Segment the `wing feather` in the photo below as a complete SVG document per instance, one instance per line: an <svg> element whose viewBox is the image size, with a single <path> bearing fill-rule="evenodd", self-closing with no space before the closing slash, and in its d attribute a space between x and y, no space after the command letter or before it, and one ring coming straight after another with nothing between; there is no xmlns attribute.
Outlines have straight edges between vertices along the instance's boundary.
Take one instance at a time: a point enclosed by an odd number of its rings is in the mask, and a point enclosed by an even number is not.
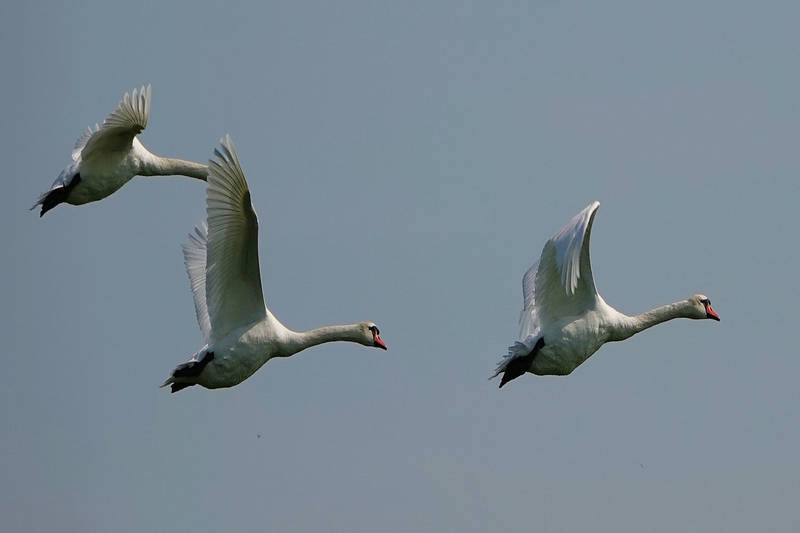
<svg viewBox="0 0 800 533"><path fill-rule="evenodd" d="M523 277L523 307L521 312L519 321L520 329L520 338L523 339L538 334L538 319L536 315L535 299L536 291L535 277L540 263L537 261L527 270Z"/></svg>
<svg viewBox="0 0 800 533"><path fill-rule="evenodd" d="M81 158L81 153L89 140L93 134L99 130L99 125L95 124L94 130L90 125L87 129L77 140L73 149L72 154L72 161L77 161Z"/></svg>
<svg viewBox="0 0 800 533"><path fill-rule="evenodd" d="M208 239L207 234L207 225L204 223L188 235L189 241L182 246L185 265L189 279L194 301L197 319L205 344L210 343L211 325L206 300L206 268L207 246Z"/></svg>
<svg viewBox="0 0 800 533"><path fill-rule="evenodd" d="M592 271L589 250L592 224L600 202L595 201L585 208L555 234L544 246L539 261L532 266L523 277L523 289L524 305L520 320L520 337L524 339L537 334L550 323L571 316L579 315L594 305L597 297Z"/></svg>
<svg viewBox="0 0 800 533"><path fill-rule="evenodd" d="M117 108L108 115L101 126L84 139L86 134L79 139L72 156L75 160L79 144L83 144L79 152L81 159L86 160L97 154L126 151L131 148L133 138L146 128L149 119L151 102L151 85L132 90L132 95L126 92Z"/></svg>
<svg viewBox="0 0 800 533"><path fill-rule="evenodd" d="M226 136L215 151L216 160L209 161L207 197L208 238L207 244L205 297L210 320L212 341L223 337L234 328L263 318L266 314L261 283L258 252L258 220L250 199L250 193L236 152L230 137Z"/></svg>

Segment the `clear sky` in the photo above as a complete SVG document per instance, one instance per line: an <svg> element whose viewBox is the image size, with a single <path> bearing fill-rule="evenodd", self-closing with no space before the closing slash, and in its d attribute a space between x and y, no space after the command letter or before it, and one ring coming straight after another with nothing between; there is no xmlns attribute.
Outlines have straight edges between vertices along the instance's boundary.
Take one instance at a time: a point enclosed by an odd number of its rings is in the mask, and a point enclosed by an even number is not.
<svg viewBox="0 0 800 533"><path fill-rule="evenodd" d="M799 7L796 2L613 1L605 2L206 2L4 2L0 8L3 190L0 200L5 261L0 262L0 362L0 513L4 531L264 531L421 532L446 531L796 531L800 526L800 428L798 424L798 236L795 210L800 196ZM189 178L137 178L100 204L57 207L42 219L27 209L65 166L77 135L112 111L126 90L152 83L152 113L141 142L158 154L205 162L224 133L236 142L260 220L261 269L267 305L293 330L369 319L379 324L388 352L342 343L319 346L287 360L272 361L236 389L211 391L196 387L174 395L156 386L202 344L179 246L204 215L205 187ZM592 256L597 287L609 304L632 314L700 292L710 296L723 322L677 320L602 349L568 377L523 376L501 391L487 377L516 335L522 276L550 235L593 199L602 202L594 227Z"/></svg>

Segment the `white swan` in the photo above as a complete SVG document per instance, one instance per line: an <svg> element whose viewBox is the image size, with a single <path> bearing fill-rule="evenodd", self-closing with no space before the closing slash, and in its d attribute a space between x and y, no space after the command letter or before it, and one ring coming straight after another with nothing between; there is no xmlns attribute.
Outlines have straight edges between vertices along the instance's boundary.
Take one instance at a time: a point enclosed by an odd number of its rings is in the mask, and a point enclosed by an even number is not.
<svg viewBox="0 0 800 533"><path fill-rule="evenodd" d="M207 192L207 226L198 227L189 235L190 241L183 246L185 263L192 289L197 319L206 345L187 362L177 366L162 386L171 385L172 393L196 384L209 388L231 387L243 382L272 357L287 357L314 345L334 341L350 341L369 346L388 349L380 337L378 327L371 322L323 327L305 332L295 332L285 327L265 306L260 279L258 252L258 220L252 205L246 180L230 136L226 136L215 153L217 160L209 161Z"/></svg>
<svg viewBox="0 0 800 533"><path fill-rule="evenodd" d="M49 190L45 191L31 208L31 211L41 204L40 217L57 205L64 202L74 205L79 205L103 199L116 191L134 176L183 175L205 180L207 169L205 165L178 159L161 157L149 152L136 137L146 128L150 113L151 89L149 85L138 90L134 89L132 97L126 92L118 107L105 119L102 126L95 125L95 129L89 128L77 141L72 153L72 161L59 175Z"/></svg>
<svg viewBox="0 0 800 533"><path fill-rule="evenodd" d="M620 341L659 323L676 318L707 319L720 320L706 295L696 294L684 300L660 307L633 317L621 313L608 305L596 291L590 263L589 244L592 226L599 204L595 201L580 212L545 244L538 262L533 264L523 277L524 306L520 318L520 340L509 347L508 353L500 362L490 379L502 373L501 386L528 371L538 375L568 375L607 342Z"/></svg>

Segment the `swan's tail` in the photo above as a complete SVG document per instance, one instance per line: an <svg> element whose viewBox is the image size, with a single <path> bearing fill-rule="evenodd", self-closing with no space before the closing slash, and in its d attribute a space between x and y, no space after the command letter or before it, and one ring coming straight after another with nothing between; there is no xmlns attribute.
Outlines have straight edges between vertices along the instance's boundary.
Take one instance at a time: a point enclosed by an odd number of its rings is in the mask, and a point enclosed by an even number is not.
<svg viewBox="0 0 800 533"><path fill-rule="evenodd" d="M171 393L177 392L183 389L197 384L196 380L200 375L208 363L214 359L214 352L203 351L196 354L190 360L177 366L160 387L171 385Z"/></svg>
<svg viewBox="0 0 800 533"><path fill-rule="evenodd" d="M47 212L59 204L67 201L69 195L75 187L81 182L81 178L80 174L76 172L73 176L68 179L64 178L65 173L70 167L61 173L61 174L52 187L41 195L35 204L29 210L33 210L41 205L42 207L40 214L40 218Z"/></svg>
<svg viewBox="0 0 800 533"><path fill-rule="evenodd" d="M170 376L165 382L160 385L160 389L168 385L171 385L171 393L177 392L185 388L196 385L196 383L184 382L175 382L174 376Z"/></svg>
<svg viewBox="0 0 800 533"><path fill-rule="evenodd" d="M34 210L41 205L40 218L47 212L61 203L65 202L70 190L63 186L57 186L41 194L38 200L29 210Z"/></svg>
<svg viewBox="0 0 800 533"><path fill-rule="evenodd" d="M535 356L544 345L544 341L542 337L538 337L532 349L526 341L516 341L513 345L508 348L508 352L501 360L498 364L493 375L488 379L492 379L503 373L499 387L501 388L510 381L522 375L530 369Z"/></svg>
<svg viewBox="0 0 800 533"><path fill-rule="evenodd" d="M495 378L502 373L505 372L507 367L512 359L525 355L530 351L525 344L519 341L515 341L513 345L508 347L508 353L502 356L501 360L498 363L493 374L489 378L490 380Z"/></svg>

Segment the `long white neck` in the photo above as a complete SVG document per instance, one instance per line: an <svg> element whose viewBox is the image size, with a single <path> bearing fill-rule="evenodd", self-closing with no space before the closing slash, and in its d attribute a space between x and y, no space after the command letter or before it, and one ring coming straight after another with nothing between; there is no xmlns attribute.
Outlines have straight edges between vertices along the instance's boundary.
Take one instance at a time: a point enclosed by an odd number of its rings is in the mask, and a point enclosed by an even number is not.
<svg viewBox="0 0 800 533"><path fill-rule="evenodd" d="M634 316L628 316L620 313L620 317L612 332L612 336L611 340L615 341L622 340L651 327L666 321L677 318L691 318L687 304L685 300L658 307L650 311Z"/></svg>
<svg viewBox="0 0 800 533"><path fill-rule="evenodd" d="M288 330L288 338L280 355L284 357L288 357L305 349L314 346L324 343L338 341L345 341L363 343L363 332L360 324L352 324L348 325L338 325L326 326L302 332L297 332Z"/></svg>
<svg viewBox="0 0 800 533"><path fill-rule="evenodd" d="M152 153L139 141L138 137L134 137L132 141L131 154L137 165L136 174L143 176L164 176L181 175L196 178L207 182L207 173L208 169L206 165L184 160L173 158L162 157Z"/></svg>
<svg viewBox="0 0 800 533"><path fill-rule="evenodd" d="M156 176L181 175L195 178L206 181L207 179L208 166L193 162L174 158L163 157L151 154L151 157L144 161L139 172L141 176Z"/></svg>

